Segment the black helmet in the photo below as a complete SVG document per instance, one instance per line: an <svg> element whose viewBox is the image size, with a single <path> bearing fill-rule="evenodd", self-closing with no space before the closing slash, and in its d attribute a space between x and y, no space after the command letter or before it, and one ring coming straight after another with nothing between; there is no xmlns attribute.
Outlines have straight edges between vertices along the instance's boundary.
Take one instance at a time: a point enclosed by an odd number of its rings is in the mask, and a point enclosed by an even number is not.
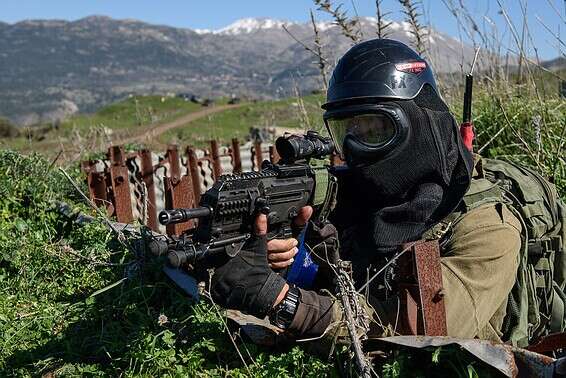
<svg viewBox="0 0 566 378"><path fill-rule="evenodd" d="M330 109L345 102L369 100L374 99L398 99L402 100L413 99L420 92L424 85L428 84L438 93L432 70L427 62L408 46L399 41L387 39L375 39L360 43L351 48L339 61L330 80L327 95L327 101L321 108Z"/></svg>
<svg viewBox="0 0 566 378"><path fill-rule="evenodd" d="M342 158L347 160L349 165L368 164L383 157L407 140L410 129L406 113L397 105L395 101L415 99L421 92L427 92L429 98L435 98L444 110L448 110L438 95L432 71L428 63L409 47L398 41L386 39L375 39L355 45L340 59L332 75L327 94L327 102L322 106L326 111L323 117L327 128L335 143L336 147ZM344 149L349 149L351 153L344 154Z"/></svg>

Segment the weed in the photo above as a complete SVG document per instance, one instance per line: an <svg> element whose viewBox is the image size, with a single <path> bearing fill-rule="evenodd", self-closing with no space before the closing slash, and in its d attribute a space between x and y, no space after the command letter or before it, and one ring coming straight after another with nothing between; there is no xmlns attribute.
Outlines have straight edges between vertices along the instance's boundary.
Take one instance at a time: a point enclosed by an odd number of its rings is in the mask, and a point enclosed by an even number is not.
<svg viewBox="0 0 566 378"><path fill-rule="evenodd" d="M48 171L49 162L37 155L25 157L13 152L1 151L0 156L0 291L0 370L2 376L34 376L52 373L58 376L190 376L209 377L224 376L243 377L300 376L309 377L330 375L332 365L307 354L298 347L287 350L275 351L257 347L239 339L238 344L250 353L246 355L249 372L238 357L225 331L219 314L205 300L193 306L161 272L162 261L141 259L126 249L98 222L80 227L53 209L53 201L64 200L79 210L89 212L74 195L66 180L56 170Z"/></svg>

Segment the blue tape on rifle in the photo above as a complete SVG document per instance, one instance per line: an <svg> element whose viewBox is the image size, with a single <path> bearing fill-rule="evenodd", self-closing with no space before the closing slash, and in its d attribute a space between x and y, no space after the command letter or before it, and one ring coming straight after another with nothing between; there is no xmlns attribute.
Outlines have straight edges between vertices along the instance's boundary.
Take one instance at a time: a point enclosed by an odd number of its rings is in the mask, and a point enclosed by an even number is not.
<svg viewBox="0 0 566 378"><path fill-rule="evenodd" d="M164 265L163 270L168 277L187 294L190 298L196 302L199 302L199 297L198 284L195 278L189 275L185 270L173 268L167 265Z"/></svg>
<svg viewBox="0 0 566 378"><path fill-rule="evenodd" d="M294 284L299 287L305 289L310 289L312 286L318 270L318 264L314 263L304 242L306 227L305 227L299 236L298 252L293 263L290 268L287 275L287 282Z"/></svg>

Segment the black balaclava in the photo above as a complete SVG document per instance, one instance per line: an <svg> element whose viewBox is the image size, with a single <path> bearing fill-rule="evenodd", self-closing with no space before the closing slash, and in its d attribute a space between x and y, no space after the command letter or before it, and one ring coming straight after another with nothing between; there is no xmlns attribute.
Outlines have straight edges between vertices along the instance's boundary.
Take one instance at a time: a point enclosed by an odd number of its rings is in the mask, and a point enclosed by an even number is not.
<svg viewBox="0 0 566 378"><path fill-rule="evenodd" d="M352 167L343 173L339 173L339 197L333 220L340 229L349 228L348 233L352 233L357 245L379 254L394 252L403 243L420 239L423 233L453 211L462 199L470 184L473 158L470 152L463 146L456 122L445 104L430 86L426 85L413 100L388 101L398 106L404 111L410 123L409 134L404 142L381 159L366 165ZM344 150L347 160L353 152L346 144Z"/></svg>

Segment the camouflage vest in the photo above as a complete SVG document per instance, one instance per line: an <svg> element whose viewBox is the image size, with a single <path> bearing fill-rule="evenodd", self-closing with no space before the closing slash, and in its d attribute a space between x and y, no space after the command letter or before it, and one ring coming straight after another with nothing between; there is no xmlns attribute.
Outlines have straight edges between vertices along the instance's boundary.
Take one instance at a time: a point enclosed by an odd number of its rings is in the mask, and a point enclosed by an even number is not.
<svg viewBox="0 0 566 378"><path fill-rule="evenodd" d="M524 347L541 336L565 330L566 322L565 317L566 297L565 293L566 279L566 206L559 197L554 186L533 170L508 162L492 159L483 159L478 157L475 176L459 208L431 230L432 234L441 237L441 246L450 238L450 225L454 223L467 212L489 203L504 203L521 222L523 227L522 244L516 282L508 298L507 313L502 329L503 339L517 346Z"/></svg>

